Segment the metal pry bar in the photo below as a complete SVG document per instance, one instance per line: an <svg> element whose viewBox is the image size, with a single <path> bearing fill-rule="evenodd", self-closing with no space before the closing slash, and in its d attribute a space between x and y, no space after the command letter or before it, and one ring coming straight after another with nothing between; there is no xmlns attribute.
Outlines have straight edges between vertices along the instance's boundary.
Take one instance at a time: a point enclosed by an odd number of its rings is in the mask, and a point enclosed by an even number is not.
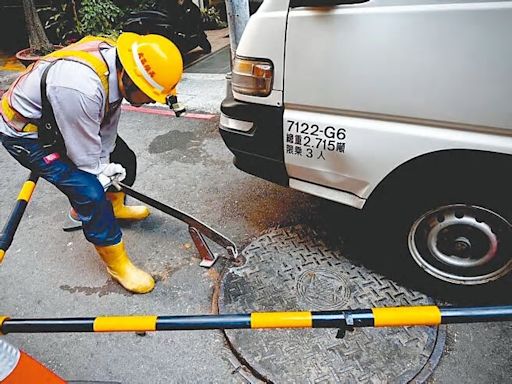
<svg viewBox="0 0 512 384"><path fill-rule="evenodd" d="M231 240L195 218L177 209L164 204L145 195L118 181L111 182L118 190L122 190L128 195L186 223L189 227L189 232L195 245L201 256L202 260L200 265L209 268L214 264L219 256L211 252L203 236L204 236L226 249L232 260L238 258L238 251L236 246Z"/></svg>

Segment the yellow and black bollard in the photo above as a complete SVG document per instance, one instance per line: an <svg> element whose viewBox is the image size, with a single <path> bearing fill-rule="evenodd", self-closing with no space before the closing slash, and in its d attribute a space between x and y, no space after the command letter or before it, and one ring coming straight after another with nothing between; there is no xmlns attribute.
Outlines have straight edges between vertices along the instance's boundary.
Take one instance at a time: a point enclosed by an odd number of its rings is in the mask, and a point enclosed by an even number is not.
<svg viewBox="0 0 512 384"><path fill-rule="evenodd" d="M38 176L33 173L31 173L28 179L24 183L22 188L17 198L17 201L10 215L8 220L0 234L0 263L2 262L6 252L12 243L15 234L26 208L35 188L38 178Z"/></svg>
<svg viewBox="0 0 512 384"><path fill-rule="evenodd" d="M506 306L456 307L423 306L407 307L386 307L367 309L307 312L257 312L246 314L156 316L107 316L84 318L13 319L0 316L0 334L16 333L120 332L172 331L187 330L238 329L322 328L338 329L337 337L344 337L347 330L363 327L431 326L443 324L512 321L512 305Z"/></svg>

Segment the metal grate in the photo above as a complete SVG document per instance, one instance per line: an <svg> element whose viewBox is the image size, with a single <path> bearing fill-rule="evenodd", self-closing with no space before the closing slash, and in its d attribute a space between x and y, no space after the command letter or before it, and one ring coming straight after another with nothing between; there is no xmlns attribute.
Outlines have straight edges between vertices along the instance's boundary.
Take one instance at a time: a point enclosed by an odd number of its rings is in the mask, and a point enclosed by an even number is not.
<svg viewBox="0 0 512 384"><path fill-rule="evenodd" d="M420 293L406 289L360 266L353 265L338 252L329 249L315 238L314 234L300 226L273 230L251 243L242 254L247 260L244 266L231 269L223 278L220 305L220 313L229 313L276 310L327 310L345 308L366 308L378 306L415 305L432 304L433 300ZM359 329L340 340L335 338L335 331L318 329L304 330L230 330L225 333L236 352L255 370L270 381L281 383L406 383L416 378L426 365L431 371L438 362L431 359L434 350L441 351L444 344L444 337L438 337L439 329L434 327L408 327L410 328ZM423 371L420 376L424 379L429 376ZM437 360L441 353L435 353Z"/></svg>

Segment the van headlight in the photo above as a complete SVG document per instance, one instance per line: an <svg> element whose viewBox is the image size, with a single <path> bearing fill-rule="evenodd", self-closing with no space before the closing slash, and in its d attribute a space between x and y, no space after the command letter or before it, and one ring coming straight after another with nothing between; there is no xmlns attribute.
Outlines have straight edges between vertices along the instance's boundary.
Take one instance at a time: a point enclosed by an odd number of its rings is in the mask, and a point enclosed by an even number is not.
<svg viewBox="0 0 512 384"><path fill-rule="evenodd" d="M266 60L258 59L244 58L236 56L233 64L232 75L232 87L235 92L242 94L254 96L267 96L271 93L273 77L273 66L271 62Z"/></svg>

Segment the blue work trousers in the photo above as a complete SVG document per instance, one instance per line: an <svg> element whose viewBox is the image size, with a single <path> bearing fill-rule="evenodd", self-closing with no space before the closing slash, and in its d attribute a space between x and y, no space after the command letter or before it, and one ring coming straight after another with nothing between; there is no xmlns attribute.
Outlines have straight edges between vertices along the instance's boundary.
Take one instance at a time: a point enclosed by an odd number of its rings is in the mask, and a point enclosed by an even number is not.
<svg viewBox="0 0 512 384"><path fill-rule="evenodd" d="M61 154L59 158L51 155L52 151L43 147L37 139L15 138L0 134L0 140L9 153L22 165L54 185L67 196L71 205L79 215L85 237L93 244L101 246L107 246L117 244L121 241L122 235L119 225L114 217L112 205L107 199L102 186L95 175L78 169L69 159ZM111 156L111 161L121 163L127 170L126 183L132 185L135 179L136 165L135 155L119 137L115 149Z"/></svg>

